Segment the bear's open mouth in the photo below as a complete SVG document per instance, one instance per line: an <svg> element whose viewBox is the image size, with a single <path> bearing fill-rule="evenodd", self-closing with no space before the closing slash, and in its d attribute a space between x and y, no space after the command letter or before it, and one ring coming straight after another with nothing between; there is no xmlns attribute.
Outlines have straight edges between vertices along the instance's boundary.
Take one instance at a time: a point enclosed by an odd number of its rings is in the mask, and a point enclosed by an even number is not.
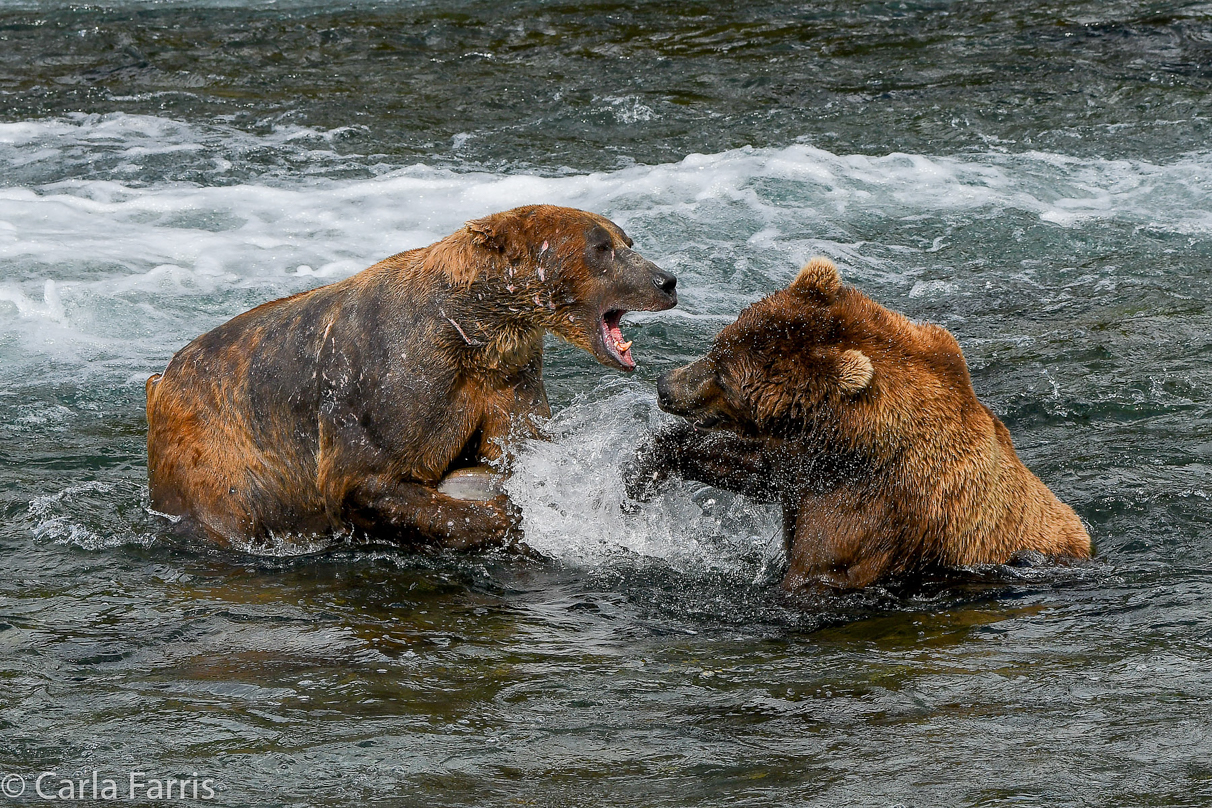
<svg viewBox="0 0 1212 808"><path fill-rule="evenodd" d="M625 341L620 326L620 320L627 311L615 309L606 312L601 316L600 327L602 341L610 355L626 370L631 370L636 367L636 363L631 355L630 348L633 342Z"/></svg>

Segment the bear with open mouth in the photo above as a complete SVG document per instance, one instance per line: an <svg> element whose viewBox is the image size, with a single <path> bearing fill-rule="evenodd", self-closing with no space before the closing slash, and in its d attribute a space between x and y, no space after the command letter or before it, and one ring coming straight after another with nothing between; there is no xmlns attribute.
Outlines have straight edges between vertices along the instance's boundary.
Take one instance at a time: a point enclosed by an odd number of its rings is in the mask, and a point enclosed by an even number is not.
<svg viewBox="0 0 1212 808"><path fill-rule="evenodd" d="M439 483L453 471L498 460L508 439L535 433L534 417L550 416L542 375L543 335L550 332L593 355L601 364L628 372L637 365L619 324L626 311L661 311L676 305L676 278L632 251L632 239L602 215L539 204L479 218L432 246L395 255L345 280L259 306L195 339L147 382L148 464L152 508L180 519L181 527L217 542L252 549L272 539L353 533L394 544L464 549L505 544L516 535L517 516L503 494L489 499L461 498L439 491Z"/></svg>
<svg viewBox="0 0 1212 808"><path fill-rule="evenodd" d="M655 434L638 452L626 475L629 496L647 499L671 473L782 506L789 567L783 582L786 589L805 591L861 588L886 578L927 568L1006 563L1019 554L1037 554L1054 559L1083 559L1091 554L1090 538L1079 519L1018 458L1005 425L976 397L959 344L945 328L910 321L842 282L832 262L818 257L807 264L789 287L753 304L719 334L705 358L662 375L658 383L658 406L685 419Z"/></svg>

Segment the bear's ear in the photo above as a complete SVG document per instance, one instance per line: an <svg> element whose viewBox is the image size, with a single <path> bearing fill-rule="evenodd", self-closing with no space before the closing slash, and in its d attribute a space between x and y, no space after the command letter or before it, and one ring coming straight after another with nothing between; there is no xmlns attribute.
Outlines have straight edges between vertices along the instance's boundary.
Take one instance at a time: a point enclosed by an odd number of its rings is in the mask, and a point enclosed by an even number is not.
<svg viewBox="0 0 1212 808"><path fill-rule="evenodd" d="M866 389L870 384L874 375L874 367L869 357L860 350L849 349L842 352L839 358L837 368L837 382L840 390L846 395L855 395Z"/></svg>
<svg viewBox="0 0 1212 808"><path fill-rule="evenodd" d="M832 299L841 288L842 284L840 276L834 263L825 257L818 256L811 259L803 267L795 279L788 288L801 293L818 294L828 300Z"/></svg>
<svg viewBox="0 0 1212 808"><path fill-rule="evenodd" d="M500 252L504 252L507 242L507 230L499 216L491 216L468 221L465 225L470 234L473 244Z"/></svg>

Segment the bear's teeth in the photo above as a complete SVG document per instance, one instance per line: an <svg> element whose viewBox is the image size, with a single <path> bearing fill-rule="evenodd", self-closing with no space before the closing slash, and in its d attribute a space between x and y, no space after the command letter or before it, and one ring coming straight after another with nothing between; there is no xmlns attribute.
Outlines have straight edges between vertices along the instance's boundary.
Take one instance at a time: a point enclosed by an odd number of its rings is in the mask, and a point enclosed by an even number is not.
<svg viewBox="0 0 1212 808"><path fill-rule="evenodd" d="M624 342L620 341L616 341L616 347L620 353L626 352L630 348L634 341L628 341Z"/></svg>

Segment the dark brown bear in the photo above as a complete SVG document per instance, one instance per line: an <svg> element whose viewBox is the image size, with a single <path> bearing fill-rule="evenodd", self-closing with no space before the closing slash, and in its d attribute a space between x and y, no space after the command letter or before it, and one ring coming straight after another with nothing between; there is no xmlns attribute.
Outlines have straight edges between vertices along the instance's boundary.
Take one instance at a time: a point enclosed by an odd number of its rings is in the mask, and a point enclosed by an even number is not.
<svg viewBox="0 0 1212 808"><path fill-rule="evenodd" d="M605 365L629 372L636 365L618 324L627 310L663 310L676 305L675 278L631 250L632 242L617 225L598 215L567 208L532 205L478 219L434 245L393 256L346 280L256 307L193 341L147 382L148 452L151 505L220 543L254 547L275 536L287 541L351 531L396 544L469 548L504 543L514 523L506 498L472 502L443 495L435 487L449 471L499 458L505 439L534 430L533 416L550 416L542 375L543 336L548 331L589 352Z"/></svg>
<svg viewBox="0 0 1212 808"><path fill-rule="evenodd" d="M663 375L658 384L660 408L687 419L659 434L640 451L628 477L629 494L642 499L670 472L782 506L789 565L784 588L861 588L884 578L930 567L1005 563L1018 553L1035 552L1055 559L1089 557L1091 541L1077 516L1019 461L1006 428L975 396L962 352L952 335L939 326L915 323L842 284L834 264L819 257L805 266L790 286L750 306L718 336L706 358Z"/></svg>

